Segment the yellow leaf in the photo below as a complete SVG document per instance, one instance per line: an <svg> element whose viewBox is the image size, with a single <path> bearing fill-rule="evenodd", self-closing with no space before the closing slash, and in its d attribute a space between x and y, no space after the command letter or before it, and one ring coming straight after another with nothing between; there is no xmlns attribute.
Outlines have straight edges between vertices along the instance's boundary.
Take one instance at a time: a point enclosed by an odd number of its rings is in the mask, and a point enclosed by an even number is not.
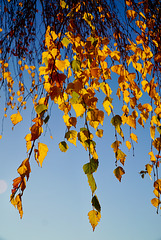
<svg viewBox="0 0 161 240"><path fill-rule="evenodd" d="M130 138L136 142L137 142L138 138L137 135L136 135L133 133L131 133L130 136Z"/></svg>
<svg viewBox="0 0 161 240"><path fill-rule="evenodd" d="M68 141L76 146L77 135L77 131L74 130L70 130L72 131L68 131L65 135L65 139L66 137Z"/></svg>
<svg viewBox="0 0 161 240"><path fill-rule="evenodd" d="M155 136L155 126L151 126L150 129L150 134L152 139L154 140Z"/></svg>
<svg viewBox="0 0 161 240"><path fill-rule="evenodd" d="M2 139L2 135L0 135L0 139Z"/></svg>
<svg viewBox="0 0 161 240"><path fill-rule="evenodd" d="M149 164L148 164L145 166L147 171L149 175L151 180L152 180L151 176L151 172L153 168L153 166Z"/></svg>
<svg viewBox="0 0 161 240"><path fill-rule="evenodd" d="M66 142L64 141L63 141L59 143L59 147L62 152L66 152L68 149L69 148Z"/></svg>
<svg viewBox="0 0 161 240"><path fill-rule="evenodd" d="M160 203L160 200L157 198L153 198L151 201L152 205L157 208Z"/></svg>
<svg viewBox="0 0 161 240"><path fill-rule="evenodd" d="M67 69L70 65L69 61L66 59L64 60L57 60L56 59L55 64L58 69L59 70L63 72L64 72L65 68L67 71Z"/></svg>
<svg viewBox="0 0 161 240"><path fill-rule="evenodd" d="M111 67L111 70L119 75L121 75L121 74L123 71L123 65L115 65Z"/></svg>
<svg viewBox="0 0 161 240"><path fill-rule="evenodd" d="M94 232L95 228L100 220L101 216L100 212L99 212L95 210L92 210L88 213L89 221L93 229Z"/></svg>
<svg viewBox="0 0 161 240"><path fill-rule="evenodd" d="M41 168L42 166L42 164L47 154L48 150L48 149L47 145L42 143L38 143L38 161L39 161Z"/></svg>
<svg viewBox="0 0 161 240"><path fill-rule="evenodd" d="M72 105L74 110L75 110L76 114L76 117L78 117L84 114L85 110L85 109L82 104L74 104Z"/></svg>
<svg viewBox="0 0 161 240"><path fill-rule="evenodd" d="M158 199L160 196L160 194L157 189L154 189L153 192Z"/></svg>
<svg viewBox="0 0 161 240"><path fill-rule="evenodd" d="M132 20L136 18L137 14L134 10L127 10L126 13L128 18L131 18Z"/></svg>
<svg viewBox="0 0 161 240"><path fill-rule="evenodd" d="M153 152L149 152L148 154L150 155L150 160L153 162L157 161L156 160L156 159Z"/></svg>
<svg viewBox="0 0 161 240"><path fill-rule="evenodd" d="M129 150L131 149L131 145L130 141L126 141L126 145Z"/></svg>
<svg viewBox="0 0 161 240"><path fill-rule="evenodd" d="M136 128L136 119L130 115L130 116L127 117L126 123L131 127Z"/></svg>
<svg viewBox="0 0 161 240"><path fill-rule="evenodd" d="M19 193L14 200L15 205L17 208L19 212L20 216L21 219L23 215L22 204L21 197Z"/></svg>
<svg viewBox="0 0 161 240"><path fill-rule="evenodd" d="M21 114L20 115L19 110L16 114L12 114L10 117L11 120L14 125L15 125L23 120Z"/></svg>
<svg viewBox="0 0 161 240"><path fill-rule="evenodd" d="M161 193L161 179L159 179L155 181L154 184L154 188L158 190L159 193Z"/></svg>
<svg viewBox="0 0 161 240"><path fill-rule="evenodd" d="M102 129L98 129L96 132L96 134L100 139L103 135L103 130Z"/></svg>

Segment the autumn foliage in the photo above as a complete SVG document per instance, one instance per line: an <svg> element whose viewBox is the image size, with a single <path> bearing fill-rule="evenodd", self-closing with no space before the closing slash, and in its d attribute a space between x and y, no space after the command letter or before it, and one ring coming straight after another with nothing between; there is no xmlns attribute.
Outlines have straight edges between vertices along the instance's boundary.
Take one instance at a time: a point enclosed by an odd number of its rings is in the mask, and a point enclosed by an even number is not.
<svg viewBox="0 0 161 240"><path fill-rule="evenodd" d="M7 117L7 111L10 107L14 112L10 117L14 126L23 120L22 116L27 104L27 99L31 95L35 113L29 132L25 137L27 151L27 155L17 170L19 176L13 180L13 187L10 199L12 204L18 209L21 219L23 215L22 198L31 171L30 164L32 155L41 168L49 147L40 141L44 125L50 124L50 115L48 110L52 103L57 104L59 109L64 113L63 118L66 128L64 135L59 145L60 151L67 152L69 143L75 145L80 143L88 153L87 162L83 167L91 192L91 200L92 210L88 212L89 221L94 231L101 217L101 207L96 192L97 187L94 174L99 166L99 157L96 150L97 139L103 136L103 125L106 114L111 120L111 126L114 131L115 141L111 143L115 158L116 168L112 171L120 183L125 172L126 154L122 149L122 145L126 145L127 149L134 151L133 144L139 140L135 130L137 125L148 126L151 138L151 147L145 169L140 171L141 176L148 174L154 182L154 197L150 202L159 210L160 205L161 181L159 174L161 143L161 100L160 96L161 52L161 27L158 23L159 7L153 13L146 0L139 2L127 0L124 7L125 13L125 18L129 25L131 35L124 35L121 29L117 29L110 22L112 18L110 10L105 13L102 1L95 1L95 13L86 11L85 5L86 1L68 3L68 1L60 0L56 21L60 24L48 24L45 29L44 44L42 51L42 57L40 66L27 64L24 48L19 47L19 55L12 51L12 57L16 58L19 76L18 86L9 69L11 63L10 57L4 56L3 48L0 48L1 55L0 84L6 86L9 97L4 110L4 116ZM112 92L116 92L117 97L120 101L122 114L118 115L118 109L113 103ZM28 93L26 93L23 78L24 74L30 75L31 85ZM105 32L104 23L108 19L113 29L112 38L109 32ZM79 32L74 16L79 16L80 24L84 25L84 32ZM114 89L110 86L113 74L117 74L117 82ZM95 20L98 15L103 31L99 30ZM85 122L79 130L77 124L80 118ZM18 3L20 8L24 8L23 1ZM129 135L124 133L125 127L129 129ZM103 96L103 100L98 98L98 92ZM1 28L1 34L5 34L5 29ZM15 32L9 33L9 40ZM56 27L64 25L63 29ZM36 77L36 68L39 72Z"/></svg>

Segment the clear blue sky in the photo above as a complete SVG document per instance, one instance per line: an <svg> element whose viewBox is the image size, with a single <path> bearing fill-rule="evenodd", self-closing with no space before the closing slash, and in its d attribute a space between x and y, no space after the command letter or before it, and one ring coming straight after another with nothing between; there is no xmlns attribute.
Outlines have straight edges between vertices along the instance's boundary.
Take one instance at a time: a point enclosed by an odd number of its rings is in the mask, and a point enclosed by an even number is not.
<svg viewBox="0 0 161 240"><path fill-rule="evenodd" d="M136 132L139 137L138 144L135 144L135 157L127 150L127 158L124 169L126 173L123 177L121 183L114 177L113 172L115 166L114 154L110 146L114 139L114 130L110 124L110 120L106 117L103 128L105 129L104 138L97 140L97 150L99 157L100 164L95 176L98 188L96 192L102 207L102 217L93 234L92 228L89 223L87 215L91 208L91 194L86 177L82 169L83 164L88 163L88 154L78 142L77 147L69 143L70 149L65 153L60 152L58 144L63 138L65 129L63 124L62 113L58 114L57 106L54 106L50 124L53 136L53 140L50 138L48 133L40 138L40 142L48 143L49 151L42 168L38 167L36 162L32 156L31 161L32 172L23 197L23 205L24 215L21 221L17 210L9 202L10 191L12 187L12 180L18 176L16 170L21 163L26 157L26 149L24 137L29 131L31 120L31 116L30 111L26 110L23 115L23 122L19 123L12 132L12 126L9 117L5 120L3 137L0 141L0 146L1 154L0 161L1 165L0 170L0 178L6 181L8 185L7 191L0 195L0 210L1 214L0 223L0 240L20 239L27 240L41 240L48 239L71 240L94 240L99 239L104 240L108 239L113 240L161 240L161 213L156 214L156 209L152 206L150 202L153 197L153 183L147 175L143 181L138 172L144 169L145 164L149 161L150 142L148 129L137 128Z"/></svg>

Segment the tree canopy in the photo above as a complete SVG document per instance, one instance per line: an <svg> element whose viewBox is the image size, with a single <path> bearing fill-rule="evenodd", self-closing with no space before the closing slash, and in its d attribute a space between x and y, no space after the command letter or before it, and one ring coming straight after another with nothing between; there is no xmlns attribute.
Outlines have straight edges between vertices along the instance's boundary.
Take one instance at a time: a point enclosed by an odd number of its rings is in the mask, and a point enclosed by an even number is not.
<svg viewBox="0 0 161 240"><path fill-rule="evenodd" d="M50 118L52 114L52 103L57 104L59 109L63 112L64 128L64 135L59 145L61 152L67 152L69 143L75 145L80 143L87 152L87 163L83 165L83 170L88 180L92 195L91 200L92 210L88 212L89 221L94 231L101 217L101 206L96 193L97 186L94 175L99 165L100 160L96 150L97 139L103 136L103 125L106 114L111 120L111 127L114 131L115 141L110 143L114 153L115 168L113 172L115 176L120 182L125 172L126 153L122 149L121 145L126 145L127 149L134 152L134 142L138 142L138 137L135 132L137 125L148 127L151 137L150 141L149 158L145 164L145 169L140 171L141 178L147 173L154 182L154 197L151 201L158 211L160 206L161 181L159 174L161 143L161 100L160 96L161 56L161 24L160 20L161 10L161 4L159 0L145 0L141 1L131 0L122 1L94 0L83 0L79 1L71 0L50 1L42 0L17 1L13 0L1 0L0 51L0 91L4 96L4 118L7 117L7 112L10 108L14 112L10 117L13 127L23 120L23 115L27 106L35 111L28 134L25 136L27 153L17 170L19 176L13 180L13 186L10 201L18 209L21 219L23 215L22 197L30 176L31 169L30 162L33 156L41 168L48 151L48 146L40 141L44 126L50 126ZM120 101L121 109L113 104L114 93ZM114 75L117 76L117 83L111 85ZM77 126L80 119L83 123L79 130ZM28 98L32 99L32 107L28 102ZM3 132L3 123L1 129L1 139ZM124 132L128 128L130 134Z"/></svg>

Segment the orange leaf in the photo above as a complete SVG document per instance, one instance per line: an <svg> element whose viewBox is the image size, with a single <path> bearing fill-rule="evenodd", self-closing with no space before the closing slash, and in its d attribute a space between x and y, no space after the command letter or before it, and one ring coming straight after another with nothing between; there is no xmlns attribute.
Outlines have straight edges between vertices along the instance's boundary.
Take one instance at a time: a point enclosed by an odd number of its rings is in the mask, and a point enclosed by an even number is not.
<svg viewBox="0 0 161 240"><path fill-rule="evenodd" d="M12 114L10 117L11 120L14 125L15 125L23 120L21 114L20 115L19 110L16 114Z"/></svg>

